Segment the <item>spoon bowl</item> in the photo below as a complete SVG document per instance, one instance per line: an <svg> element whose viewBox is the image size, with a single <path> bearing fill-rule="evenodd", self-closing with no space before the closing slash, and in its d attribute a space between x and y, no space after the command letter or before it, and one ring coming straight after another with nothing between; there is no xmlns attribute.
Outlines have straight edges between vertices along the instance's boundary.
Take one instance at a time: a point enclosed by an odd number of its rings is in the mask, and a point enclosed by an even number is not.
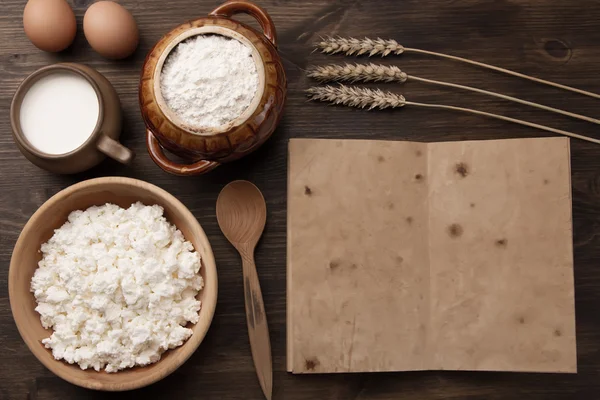
<svg viewBox="0 0 600 400"><path fill-rule="evenodd" d="M248 181L234 181L227 185L221 192L217 200L216 212L219 225L227 239L239 250L238 246L241 244L251 244L255 246L263 232L266 221L266 204L263 195L257 187Z"/></svg>

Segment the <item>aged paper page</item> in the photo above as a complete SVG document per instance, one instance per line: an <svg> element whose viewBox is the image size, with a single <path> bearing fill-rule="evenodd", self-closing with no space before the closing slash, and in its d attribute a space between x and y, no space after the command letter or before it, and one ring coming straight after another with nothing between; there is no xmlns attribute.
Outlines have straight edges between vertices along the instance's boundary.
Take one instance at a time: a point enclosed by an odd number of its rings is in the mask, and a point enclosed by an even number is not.
<svg viewBox="0 0 600 400"><path fill-rule="evenodd" d="M576 372L576 361L569 138L542 138L505 140L436 143L429 144L429 188L431 288L431 311L429 348L434 356L430 369L562 372Z"/></svg>
<svg viewBox="0 0 600 400"><path fill-rule="evenodd" d="M290 140L288 207L288 370L295 372L333 372L411 370L427 368L425 350L426 324L428 309L428 271L427 224L426 148L424 144L399 142L344 140L298 140Z"/></svg>

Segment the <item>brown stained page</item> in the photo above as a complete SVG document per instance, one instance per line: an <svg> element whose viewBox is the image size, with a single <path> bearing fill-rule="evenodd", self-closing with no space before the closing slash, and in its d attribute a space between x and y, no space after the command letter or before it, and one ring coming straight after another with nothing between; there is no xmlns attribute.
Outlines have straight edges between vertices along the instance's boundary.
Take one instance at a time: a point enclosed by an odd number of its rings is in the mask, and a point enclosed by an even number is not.
<svg viewBox="0 0 600 400"><path fill-rule="evenodd" d="M572 249L569 142L562 138L551 138L429 144L385 141L302 139L290 140L288 205L288 370L295 373L394 371L434 369L569 372L576 371Z"/></svg>

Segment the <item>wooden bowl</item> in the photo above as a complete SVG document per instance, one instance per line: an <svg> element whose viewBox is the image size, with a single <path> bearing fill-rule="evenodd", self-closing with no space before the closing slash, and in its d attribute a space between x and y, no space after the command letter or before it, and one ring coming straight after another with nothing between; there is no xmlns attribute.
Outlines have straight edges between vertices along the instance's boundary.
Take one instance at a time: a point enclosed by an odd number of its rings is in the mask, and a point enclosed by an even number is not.
<svg viewBox="0 0 600 400"><path fill-rule="evenodd" d="M222 163L233 161L253 151L261 145L271 136L280 120L285 102L287 86L285 74L276 46L276 31L270 16L260 7L250 2L237 0L224 3L205 17L182 24L164 36L149 53L143 66L139 93L140 107L147 130L146 134L148 150L153 161L167 172L178 175L197 175L210 171ZM168 107L162 97L160 86L160 75L163 65L169 54L179 43L194 36L203 34L216 34L240 41L251 49L259 77L259 87L252 102L243 114L221 127L200 129L187 126ZM264 32L259 32L251 27L230 18L237 13L245 13L255 17ZM170 160L165 156L165 149L189 162L179 163Z"/></svg>
<svg viewBox="0 0 600 400"><path fill-rule="evenodd" d="M69 382L82 387L99 390L114 391L130 390L152 384L173 372L191 356L203 339L211 323L217 301L217 275L214 257L208 239L194 216L181 202L165 191L151 184L138 180L119 177L106 177L81 182L61 191L43 204L33 215L27 223L19 236L12 255L9 272L9 298L14 319L21 336L34 355L52 372ZM97 372L93 369L83 370L76 364L71 365L62 360L55 360L50 350L45 348L41 340L50 336L53 330L42 328L39 314L35 311L36 303L34 296L30 291L30 282L41 258L40 248L67 219L68 214L75 210L83 210L91 206L112 203L125 208L138 201L150 206L155 204L163 206L166 219L178 228L200 254L202 258L201 272L205 285L197 297L202 302L198 324L187 326L193 330L192 336L181 346L163 353L161 360L148 366L122 370L116 373Z"/></svg>

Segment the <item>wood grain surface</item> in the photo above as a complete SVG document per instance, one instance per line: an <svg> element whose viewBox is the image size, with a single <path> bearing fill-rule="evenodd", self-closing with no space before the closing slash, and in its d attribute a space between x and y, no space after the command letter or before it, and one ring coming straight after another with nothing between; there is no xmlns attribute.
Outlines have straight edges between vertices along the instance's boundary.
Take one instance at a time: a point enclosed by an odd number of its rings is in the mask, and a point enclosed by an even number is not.
<svg viewBox="0 0 600 400"><path fill-rule="evenodd" d="M278 30L278 42L289 82L288 101L282 122L272 138L256 153L201 177L187 178L167 175L151 161L145 149L144 130L138 103L138 79L145 54L161 36L185 20L207 14L221 2L213 0L122 0L140 25L141 45L130 60L108 61L95 54L86 42L81 27L82 17L91 0L70 0L78 20L78 33L73 47L57 55L40 52L26 39L20 22L25 0L0 0L0 194L0 398L41 400L102 399L261 399L262 393L257 381L246 332L242 274L238 254L219 231L215 215L216 196L225 184L238 178L253 181L266 197L268 213L266 229L255 254L270 328L273 353L273 399L489 399L596 399L600 390L600 236L594 232L600 225L600 145L571 141L578 357L578 375L442 372L293 376L285 372L286 206L287 144L290 137L367 138L431 141L544 136L539 131L481 117L413 108L372 112L307 103L303 92L310 84L303 71L309 64L344 60L342 56L328 57L312 52L310 44L324 34L393 37L403 45L464 56L595 92L600 92L597 69L600 62L600 2L593 0L452 0L410 1L368 0L259 1L269 12ZM9 259L19 232L33 212L55 192L83 179L111 175L124 175L146 180L168 190L190 208L210 238L219 271L219 298L213 324L200 348L181 368L161 382L135 392L111 394L80 389L54 376L29 352L16 329L9 309L7 283ZM84 62L99 70L113 83L122 101L124 114L123 143L139 154L129 168L108 160L86 173L73 176L57 176L38 169L25 160L12 141L8 113L11 99L19 83L36 68L59 61ZM595 100L448 61L409 54L381 61L398 65L409 74L474 86L600 118L600 103ZM402 86L389 86L413 101L437 101L500 113L600 138L596 126L497 100L412 82ZM251 17L239 17L253 24Z"/></svg>

